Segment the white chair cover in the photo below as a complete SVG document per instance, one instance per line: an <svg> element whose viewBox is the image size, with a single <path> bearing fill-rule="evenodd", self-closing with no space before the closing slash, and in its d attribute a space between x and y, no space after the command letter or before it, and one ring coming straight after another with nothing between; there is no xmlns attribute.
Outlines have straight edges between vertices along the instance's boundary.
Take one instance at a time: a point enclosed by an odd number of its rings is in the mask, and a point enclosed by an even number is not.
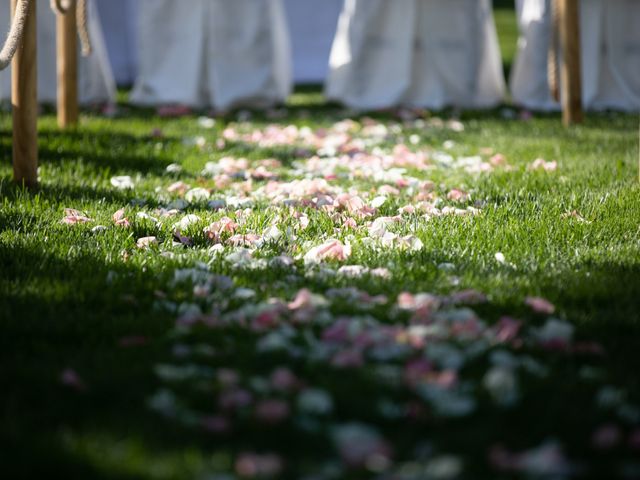
<svg viewBox="0 0 640 480"><path fill-rule="evenodd" d="M502 102L505 89L500 52L490 0L346 0L331 53L329 78L326 87L326 96L358 109L374 109L400 105L435 108L447 106L474 107L490 107Z"/></svg>
<svg viewBox="0 0 640 480"><path fill-rule="evenodd" d="M213 106L220 109L241 105L263 106L285 100L291 89L290 47L284 11L281 0L139 0L139 73L131 98L133 103L151 105L177 103L197 107Z"/></svg>
<svg viewBox="0 0 640 480"><path fill-rule="evenodd" d="M132 85L136 77L137 67L137 56L138 50L136 46L137 35L136 30L138 23L137 17L139 0L96 0L106 44L107 50L116 81L120 85Z"/></svg>
<svg viewBox="0 0 640 480"><path fill-rule="evenodd" d="M329 57L333 40L335 36L338 20L344 1L345 0L285 0L285 5L291 38L293 53L293 75L296 83L321 83L325 81L328 71Z"/></svg>
<svg viewBox="0 0 640 480"><path fill-rule="evenodd" d="M116 86L106 50L98 14L92 1L88 1L88 27L94 53L87 57L79 56L78 91L80 104L108 103L116 100ZM56 18L49 5L49 1L38 1L37 7L38 98L41 103L55 103L57 96L56 37ZM9 68L0 73L0 100L11 100L11 74ZM3 0L0 4L0 24L4 31L8 31L11 17L10 12L10 2Z"/></svg>
<svg viewBox="0 0 640 480"><path fill-rule="evenodd" d="M640 110L640 0L581 0L580 5L580 24L581 30L583 103L585 108L596 110L610 108L624 110ZM510 81L510 85L514 102L528 108L543 110L554 110L561 107L553 100L549 92L547 76L547 55L551 34L551 13L550 0L518 0L516 5L520 31L519 48Z"/></svg>

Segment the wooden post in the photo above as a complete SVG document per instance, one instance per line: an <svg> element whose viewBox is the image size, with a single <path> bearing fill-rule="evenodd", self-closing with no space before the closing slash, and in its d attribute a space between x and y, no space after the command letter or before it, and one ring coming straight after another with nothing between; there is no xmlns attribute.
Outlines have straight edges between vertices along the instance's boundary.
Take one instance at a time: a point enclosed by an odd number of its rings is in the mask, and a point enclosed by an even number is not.
<svg viewBox="0 0 640 480"><path fill-rule="evenodd" d="M567 126L583 122L582 97L581 64L580 33L578 0L558 0L560 4L560 39L562 50L561 83L563 116L563 123Z"/></svg>
<svg viewBox="0 0 640 480"><path fill-rule="evenodd" d="M78 70L76 18L74 5L72 4L68 13L64 15L57 15L57 117L59 127L64 128L76 125L78 121Z"/></svg>
<svg viewBox="0 0 640 480"><path fill-rule="evenodd" d="M12 61L12 104L13 126L13 159L14 181L29 187L35 187L38 181L37 174L38 157L37 134L38 101L37 96L37 40L36 1L31 1L25 25L22 45L18 49ZM11 0L12 16L15 12L18 0Z"/></svg>

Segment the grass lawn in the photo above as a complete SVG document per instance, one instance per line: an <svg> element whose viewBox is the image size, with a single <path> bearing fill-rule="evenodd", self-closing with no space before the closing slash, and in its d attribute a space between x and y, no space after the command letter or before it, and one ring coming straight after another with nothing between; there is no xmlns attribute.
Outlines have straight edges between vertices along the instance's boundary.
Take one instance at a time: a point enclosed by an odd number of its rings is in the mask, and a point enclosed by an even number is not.
<svg viewBox="0 0 640 480"><path fill-rule="evenodd" d="M40 124L40 190L30 193L11 184L11 116L0 116L0 461L4 478L130 479L341 478L639 478L640 376L640 187L638 183L638 117L616 113L588 114L585 124L565 131L556 113L523 118L511 107L485 112L355 115L323 102L318 89L304 88L292 96L287 108L264 114L237 112L211 122L194 116L170 121L121 103L121 116L111 120L86 112L77 131L59 132L52 114L43 115ZM514 43L513 11L497 11L508 71Z"/></svg>

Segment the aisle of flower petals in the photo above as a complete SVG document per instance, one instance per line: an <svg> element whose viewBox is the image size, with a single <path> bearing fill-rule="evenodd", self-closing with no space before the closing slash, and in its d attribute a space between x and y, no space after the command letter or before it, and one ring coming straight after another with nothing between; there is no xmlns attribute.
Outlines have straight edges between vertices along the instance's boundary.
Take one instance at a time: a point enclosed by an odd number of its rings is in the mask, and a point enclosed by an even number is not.
<svg viewBox="0 0 640 480"><path fill-rule="evenodd" d="M605 352L595 340L587 338L547 300L533 295L522 299L520 312L496 312L491 298L481 291L458 288L455 263L442 262L436 266L449 282L430 291L396 290L400 277L425 260L430 247L425 233L433 222L473 222L483 215L486 207L473 179L525 168L538 175L556 175L557 162L538 159L524 166L489 148L468 156L455 155L457 142L450 140L433 149L421 148L414 129L459 132L465 128L462 122L408 118L390 125L370 119L340 121L322 132L303 127L271 125L259 130L246 121L229 125L220 138L194 137L184 141L203 152L223 152L229 148L289 149L291 157L251 160L232 155L209 161L197 178L185 176L177 163L167 167L167 183L156 187L156 208L126 205L101 226L86 213L68 208L62 221L67 224L90 223L95 234L115 227L136 231L135 247L122 254L160 256L175 260L185 251L197 251L200 259L177 269L156 294L155 307L176 317L175 326L167 335L167 358L154 369L160 385L147 404L164 419L211 438L212 450L229 452L210 479L281 478L290 475L306 479L375 478L393 480L473 478L470 472L552 479L576 477L613 457L618 474L632 478L640 472L640 410L602 368ZM111 179L114 188L136 189L136 178L122 176ZM486 260L502 268L517 268L500 252ZM567 411L545 411L545 403L550 397ZM204 129L214 126L212 118L199 120ZM581 221L575 211L566 221ZM564 381L571 389L557 389Z"/></svg>

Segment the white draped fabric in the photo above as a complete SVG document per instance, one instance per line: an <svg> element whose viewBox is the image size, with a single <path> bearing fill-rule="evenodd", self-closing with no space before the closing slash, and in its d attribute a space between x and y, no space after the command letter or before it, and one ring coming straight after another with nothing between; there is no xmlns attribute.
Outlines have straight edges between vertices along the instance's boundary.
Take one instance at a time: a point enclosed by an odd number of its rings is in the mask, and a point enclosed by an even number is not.
<svg viewBox="0 0 640 480"><path fill-rule="evenodd" d="M138 77L130 99L135 103L145 105L176 104L223 109L241 105L262 106L284 101L291 90L290 48L285 16L281 0L139 0L139 66Z"/></svg>
<svg viewBox="0 0 640 480"><path fill-rule="evenodd" d="M136 30L138 22L137 15L139 0L96 0L102 26L105 36L107 50L116 81L120 85L132 85L135 79L137 68Z"/></svg>
<svg viewBox="0 0 640 480"><path fill-rule="evenodd" d="M328 97L358 109L374 109L400 105L434 108L449 106L472 107L490 107L502 102L505 91L500 52L490 0L346 0L331 53L330 70L326 91Z"/></svg>
<svg viewBox="0 0 640 480"><path fill-rule="evenodd" d="M115 101L116 91L115 83L105 46L100 22L93 2L88 1L88 27L94 53L87 57L81 57L79 52L78 96L81 104L107 103ZM40 0L37 6L38 92L39 101L43 103L55 103L57 95L56 42L56 18L49 5L49 1ZM11 100L11 76L10 68L0 72L0 100ZM0 24L3 31L8 31L11 17L9 1L4 0L0 2Z"/></svg>
<svg viewBox="0 0 640 480"><path fill-rule="evenodd" d="M580 0L580 25L581 29L583 100L585 108L596 110L610 108L625 110L640 110L640 0ZM559 105L551 97L548 86L547 73L547 53L550 45L551 27L550 0L517 0L517 13L520 30L519 49L510 81L514 102L528 108L544 110L558 109Z"/></svg>
<svg viewBox="0 0 640 480"><path fill-rule="evenodd" d="M344 0L284 0L287 21L290 33L293 58L293 80L299 83L321 83L325 81L328 71L329 56L339 17ZM121 85L133 84L137 70L137 33L139 0L96 0L111 62L116 80Z"/></svg>
<svg viewBox="0 0 640 480"><path fill-rule="evenodd" d="M294 80L299 83L321 83L325 81L328 71L329 57L333 40L335 36L339 16L343 6L344 0L285 0L285 6L292 40Z"/></svg>

